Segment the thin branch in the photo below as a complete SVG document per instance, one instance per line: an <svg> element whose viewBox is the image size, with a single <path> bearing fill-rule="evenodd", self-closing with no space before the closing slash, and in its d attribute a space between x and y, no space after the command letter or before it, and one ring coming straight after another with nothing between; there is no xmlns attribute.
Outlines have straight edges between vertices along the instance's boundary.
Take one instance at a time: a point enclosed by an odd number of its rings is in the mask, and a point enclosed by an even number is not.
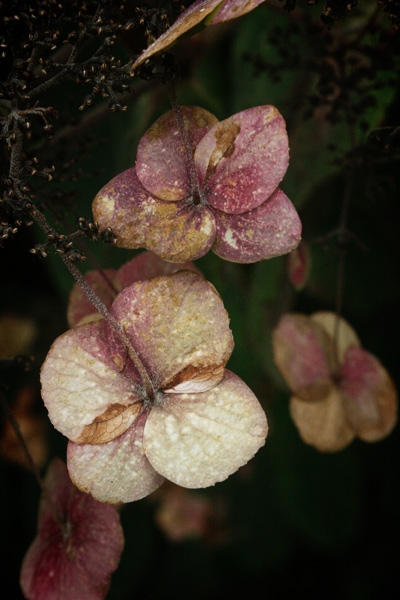
<svg viewBox="0 0 400 600"><path fill-rule="evenodd" d="M40 474L37 466L34 461L23 436L18 422L15 417L10 408L6 398L2 390L0 388L0 402L2 406L4 413L9 421L20 444L23 450L30 468L34 475L41 489L43 490L43 481Z"/></svg>
<svg viewBox="0 0 400 600"><path fill-rule="evenodd" d="M110 312L106 306L94 291L80 272L78 268L64 254L59 254L62 260L89 300L109 324L118 336L127 350L130 358L137 369L140 375L147 394L149 398L154 398L155 394L155 390L150 377L144 365L126 333L120 324ZM45 217L36 207L33 207L31 212L32 216L39 226L44 230L47 235L55 233L54 229L50 226Z"/></svg>

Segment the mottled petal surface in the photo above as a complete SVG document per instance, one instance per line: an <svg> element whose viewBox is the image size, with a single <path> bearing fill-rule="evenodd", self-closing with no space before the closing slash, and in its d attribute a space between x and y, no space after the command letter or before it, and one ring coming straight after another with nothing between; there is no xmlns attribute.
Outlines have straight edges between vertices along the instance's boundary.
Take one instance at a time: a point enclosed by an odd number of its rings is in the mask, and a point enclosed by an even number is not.
<svg viewBox="0 0 400 600"><path fill-rule="evenodd" d="M164 396L164 401L153 408L146 424L144 434L144 447L146 455L155 469L171 481L188 488L207 487L225 479L243 465L247 463L264 443L267 432L267 423L265 415L257 399L248 387L235 375L226 370L223 380L209 392L203 393Z"/></svg>
<svg viewBox="0 0 400 600"><path fill-rule="evenodd" d="M73 441L92 443L100 443L112 439L125 431L136 420L137 410L133 405L139 401L133 382L123 376L118 370L117 364L113 360L107 341L107 325L103 320L95 323L90 323L69 331L56 339L49 352L41 370L42 396L54 427Z"/></svg>
<svg viewBox="0 0 400 600"><path fill-rule="evenodd" d="M96 270L90 271L85 275L85 279L109 309L118 292L136 281L150 279L161 275L173 273L182 269L198 271L193 263L189 262L176 264L164 261L151 252L143 252L121 266L118 270L112 269L104 269L102 273ZM85 323L102 318L94 306L88 299L80 286L76 283L71 291L68 302L67 313L68 324L72 328Z"/></svg>
<svg viewBox="0 0 400 600"><path fill-rule="evenodd" d="M273 341L274 359L286 382L295 395L305 401L320 401L331 392L333 384L332 377L335 367L335 351L333 341L323 328L308 317L298 314L286 314L281 319L273 334Z"/></svg>
<svg viewBox="0 0 400 600"><path fill-rule="evenodd" d="M355 435L353 431L346 421L344 407L342 401L342 396L337 388L332 388L330 394L321 401L312 403L303 401L297 397L292 397L290 403L290 413L299 431L300 435L304 442L314 447L322 452L336 452L346 447L354 439Z"/></svg>
<svg viewBox="0 0 400 600"><path fill-rule="evenodd" d="M21 571L21 586L25 597L30 600L80 600L103 600L109 587L111 573L117 568L124 543L118 512L113 507L99 503L89 496L81 493L72 486L65 464L56 458L49 467L44 484L46 492L41 498L38 528L38 535L29 549L24 559ZM67 528L62 531L54 516L55 510Z"/></svg>
<svg viewBox="0 0 400 600"><path fill-rule="evenodd" d="M146 247L167 261L178 262L184 262L197 259L205 255L212 246L216 233L215 217L208 208L200 205L192 206L181 203L161 203L154 209L152 225L147 229L146 242Z"/></svg>
<svg viewBox="0 0 400 600"><path fill-rule="evenodd" d="M212 249L217 255L232 262L249 263L282 255L292 251L298 244L301 238L301 222L294 206L283 192L277 189L269 199L260 206L248 212L238 215L233 215L218 211L214 212L217 228L216 238Z"/></svg>
<svg viewBox="0 0 400 600"><path fill-rule="evenodd" d="M165 260L172 262L183 262L196 259L205 254L213 244L216 230L215 220L210 210L201 205L194 206L180 202L161 201L147 192L140 182L134 169L129 169L116 177L99 192L93 203L93 215L100 225L100 229L111 227L117 238L117 245L126 248L135 248L146 247Z"/></svg>
<svg viewBox="0 0 400 600"><path fill-rule="evenodd" d="M108 443L99 445L77 444L72 442L68 443L67 463L70 476L75 485L84 492L88 493L101 502L114 503L129 502L138 500L150 494L161 485L164 480L162 476L155 472L143 452L143 429L145 420L141 415L135 425L118 438Z"/></svg>
<svg viewBox="0 0 400 600"><path fill-rule="evenodd" d="M157 388L176 386L182 381L187 381L188 368L192 368L191 375L194 378L198 371L204 372L205 368L215 368L226 363L233 349L233 341L229 326L229 318L220 297L212 285L194 272L188 271L181 271L172 275L136 283L122 291L113 303L112 311L122 325L152 376L153 382Z"/></svg>
<svg viewBox="0 0 400 600"><path fill-rule="evenodd" d="M160 205L160 201L147 192L138 179L134 168L130 168L115 177L99 191L94 200L92 206L94 220L99 223L100 231L111 227L116 237L116 246L133 249L146 246L146 235L149 229L157 219L154 215ZM167 208L169 203L162 203Z"/></svg>
<svg viewBox="0 0 400 600"><path fill-rule="evenodd" d="M238 113L214 126L202 139L196 148L195 160L200 182L203 186L209 204L224 212L234 214L244 213L264 203L275 190L282 179L287 169L289 158L288 140L284 120L276 108L272 106L258 106Z"/></svg>
<svg viewBox="0 0 400 600"><path fill-rule="evenodd" d="M347 350L351 346L361 346L360 341L354 329L342 318L338 318L336 314L332 312L320 311L319 312L312 314L310 318L315 323L322 327L331 338L334 339L336 328L338 325L337 333L338 331L337 347L336 349L339 363L342 363Z"/></svg>
<svg viewBox="0 0 400 600"><path fill-rule="evenodd" d="M386 437L393 429L397 421L397 393L391 378L386 370L374 356L360 348L353 346L347 349L342 367L342 380L340 386L342 392L347 421L360 438L368 442L378 441Z"/></svg>
<svg viewBox="0 0 400 600"><path fill-rule="evenodd" d="M176 119L174 110L170 110L153 123L140 140L137 152L136 173L143 186L151 193L159 199L170 201L178 201L190 197L190 175L183 140ZM193 153L198 143L204 136L218 121L216 117L204 109L193 106L182 106L181 110L186 131Z"/></svg>
<svg viewBox="0 0 400 600"><path fill-rule="evenodd" d="M67 318L69 327L72 328L82 324L102 318L94 306L89 300L78 283L75 283L69 297L67 311ZM116 271L113 269L105 269L103 272L106 278L106 280L99 271L90 271L85 275L85 279L109 309L116 295L121 290L114 278ZM115 290L111 287L114 286Z"/></svg>

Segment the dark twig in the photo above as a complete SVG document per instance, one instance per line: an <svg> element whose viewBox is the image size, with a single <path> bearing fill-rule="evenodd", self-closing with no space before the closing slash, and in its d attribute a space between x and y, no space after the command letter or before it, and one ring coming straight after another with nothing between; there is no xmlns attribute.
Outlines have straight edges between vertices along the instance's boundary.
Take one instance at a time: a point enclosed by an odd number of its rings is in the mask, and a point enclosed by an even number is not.
<svg viewBox="0 0 400 600"><path fill-rule="evenodd" d="M65 254L59 254L62 260L89 300L109 324L121 340L128 352L130 358L137 369L140 375L147 394L149 398L154 398L155 392L151 379L145 367L138 354L124 330L99 297L91 287L75 265L71 261ZM54 229L50 226L45 217L35 206L32 210L32 217L47 235L55 234Z"/></svg>

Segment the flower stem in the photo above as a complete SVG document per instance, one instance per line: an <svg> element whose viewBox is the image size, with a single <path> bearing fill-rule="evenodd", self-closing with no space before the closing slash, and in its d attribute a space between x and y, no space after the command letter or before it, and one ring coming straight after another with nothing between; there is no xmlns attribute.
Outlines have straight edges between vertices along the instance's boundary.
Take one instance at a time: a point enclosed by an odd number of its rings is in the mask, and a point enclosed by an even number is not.
<svg viewBox="0 0 400 600"><path fill-rule="evenodd" d="M125 346L132 361L140 375L147 394L149 398L155 397L155 390L150 377L136 350L134 348L129 338L124 330L99 297L91 287L76 266L67 256L60 254L62 260L89 300L110 325ZM32 216L39 226L48 234L54 233L54 231L47 221L44 215L35 207L32 210Z"/></svg>
<svg viewBox="0 0 400 600"><path fill-rule="evenodd" d="M6 416L12 427L15 435L21 446L25 455L30 469L34 475L37 482L41 490L42 495L46 500L53 515L54 520L64 533L66 526L61 516L57 510L52 500L41 476L38 468L30 452L24 437L22 434L19 424L12 411L2 390L0 388L0 403Z"/></svg>
<svg viewBox="0 0 400 600"><path fill-rule="evenodd" d="M2 406L3 410L13 429L16 437L18 440L23 450L30 468L34 475L41 489L43 490L43 482L36 464L35 463L29 450L25 440L21 432L21 430L17 420L11 410L5 396L0 389L0 402Z"/></svg>
<svg viewBox="0 0 400 600"><path fill-rule="evenodd" d="M336 302L336 314L334 330L334 343L337 353L339 346L340 322L342 313L344 292L345 270L345 266L347 254L347 248L349 235L347 223L353 180L354 170L355 166L354 161L355 145L354 131L350 128L350 134L352 149L352 154L350 166L347 175L347 181L343 196L339 225L337 231L337 240L339 247L339 255L337 277Z"/></svg>

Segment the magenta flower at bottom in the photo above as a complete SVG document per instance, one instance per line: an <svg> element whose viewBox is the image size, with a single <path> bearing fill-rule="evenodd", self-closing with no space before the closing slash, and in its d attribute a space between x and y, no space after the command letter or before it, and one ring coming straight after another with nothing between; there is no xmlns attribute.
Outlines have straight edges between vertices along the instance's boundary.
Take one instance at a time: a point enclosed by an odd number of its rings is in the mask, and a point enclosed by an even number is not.
<svg viewBox="0 0 400 600"><path fill-rule="evenodd" d="M101 229L111 227L116 237L117 245L126 248L147 248L166 261L183 262L200 258L211 249L219 256L233 262L250 263L288 253L298 245L301 235L301 222L292 203L278 186L287 170L289 146L284 120L274 106L259 106L245 110L219 122L214 115L199 107L187 106L181 109L185 128L190 146L190 162L173 110L161 116L147 131L139 142L135 166L118 175L100 190L93 202L93 214Z"/></svg>
<svg viewBox="0 0 400 600"><path fill-rule="evenodd" d="M38 534L25 555L21 570L20 582L24 596L29 600L101 600L106 596L110 583L110 577L117 567L124 544L124 539L118 513L115 507L102 504L74 488L68 475L66 465L59 459L54 459L48 468L40 503L38 525Z"/></svg>
<svg viewBox="0 0 400 600"><path fill-rule="evenodd" d="M228 316L214 287L192 271L181 271L175 274L135 283L123 290L112 303L111 311L129 338L149 376L153 390L146 388L126 348L105 320L92 322L66 332L55 341L41 370L42 394L53 425L70 439L67 461L70 475L76 486L101 501L115 503L137 500L153 492L166 478L179 485L190 488L206 487L226 478L249 460L264 443L267 432L266 417L256 397L238 377L224 368L233 348Z"/></svg>

